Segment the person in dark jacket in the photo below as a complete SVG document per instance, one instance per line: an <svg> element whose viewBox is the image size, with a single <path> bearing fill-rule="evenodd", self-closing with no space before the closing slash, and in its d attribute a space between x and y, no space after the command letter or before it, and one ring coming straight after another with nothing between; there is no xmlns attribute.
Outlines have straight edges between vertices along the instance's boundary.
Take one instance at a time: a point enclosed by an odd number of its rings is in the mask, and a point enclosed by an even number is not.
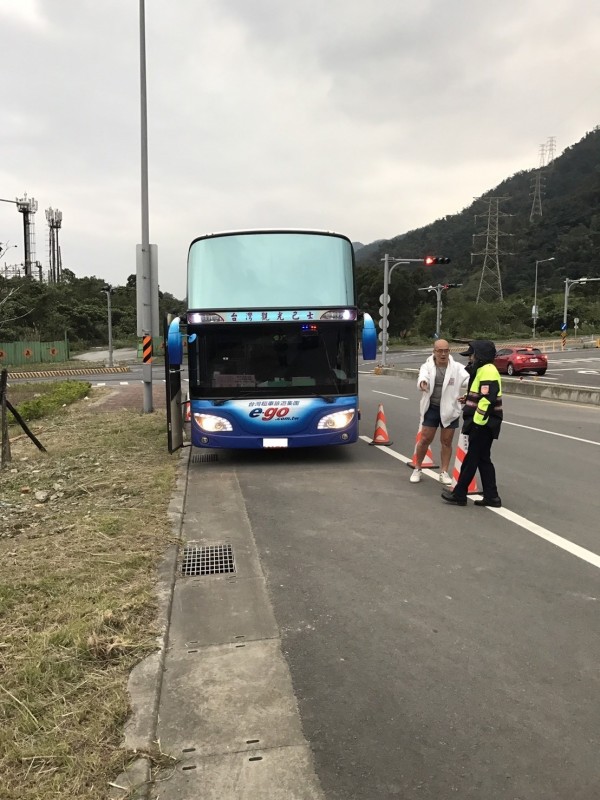
<svg viewBox="0 0 600 800"><path fill-rule="evenodd" d="M476 340L471 342L468 349L459 355L469 356L471 376L463 409L463 425L462 432L469 437L468 449L463 462L458 480L453 490L442 492L442 498L449 503L464 506L467 502L467 490L478 469L480 474L482 483L483 499L475 501L475 505L482 506L501 507L501 501L497 490L495 469L491 459L491 449L494 439L498 438L503 418L501 377L493 363L496 353L494 342L486 340Z"/></svg>

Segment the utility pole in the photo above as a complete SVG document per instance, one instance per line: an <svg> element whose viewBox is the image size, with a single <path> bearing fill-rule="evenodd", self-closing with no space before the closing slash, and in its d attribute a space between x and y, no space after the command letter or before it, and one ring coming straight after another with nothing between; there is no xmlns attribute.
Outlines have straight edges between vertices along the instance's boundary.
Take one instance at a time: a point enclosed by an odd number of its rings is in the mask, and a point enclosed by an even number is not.
<svg viewBox="0 0 600 800"><path fill-rule="evenodd" d="M108 328L108 367L111 368L114 366L113 361L113 352L112 329L112 317L111 296L114 291L113 287L108 283L101 291L106 294L107 300Z"/></svg>
<svg viewBox="0 0 600 800"><path fill-rule="evenodd" d="M140 0L139 5L140 39L140 95L141 117L141 215L142 231L141 254L141 280L137 281L136 290L140 294L141 306L141 319L138 319L138 326L141 330L145 344L149 336L151 344L153 332L152 305L152 289L149 232L148 183L147 104L146 71L145 18L145 0ZM149 362L144 355L143 372L143 413L149 413L153 411L152 380L152 351L150 343L150 351Z"/></svg>
<svg viewBox="0 0 600 800"><path fill-rule="evenodd" d="M536 328L538 316L537 294L538 284L538 264L556 260L555 259L554 256L546 259L536 260L535 265L534 299L532 310L532 320L533 324L532 329L532 338L535 339L536 335Z"/></svg>

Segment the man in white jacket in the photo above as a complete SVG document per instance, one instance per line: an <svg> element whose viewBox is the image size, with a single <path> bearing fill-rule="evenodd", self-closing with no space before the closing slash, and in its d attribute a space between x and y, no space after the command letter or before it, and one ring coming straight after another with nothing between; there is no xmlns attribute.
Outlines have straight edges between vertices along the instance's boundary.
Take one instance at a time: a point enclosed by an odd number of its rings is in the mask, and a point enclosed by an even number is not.
<svg viewBox="0 0 600 800"><path fill-rule="evenodd" d="M458 426L462 407L458 399L464 395L464 388L468 385L469 374L463 365L455 361L450 354L449 344L446 340L440 339L434 343L433 353L420 368L418 379L418 387L422 393L420 402L421 428L421 436L416 449L415 460L415 468L410 478L411 483L421 482L422 473L421 468L423 460L435 436L437 428L441 427L440 437L441 451L441 468L439 479L442 484L451 486L452 482L449 472L454 432Z"/></svg>

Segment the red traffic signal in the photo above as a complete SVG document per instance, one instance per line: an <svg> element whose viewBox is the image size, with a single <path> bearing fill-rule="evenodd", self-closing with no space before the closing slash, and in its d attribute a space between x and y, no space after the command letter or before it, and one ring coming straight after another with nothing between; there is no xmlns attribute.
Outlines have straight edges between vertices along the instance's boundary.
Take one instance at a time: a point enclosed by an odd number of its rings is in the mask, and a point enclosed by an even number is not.
<svg viewBox="0 0 600 800"><path fill-rule="evenodd" d="M440 264L450 264L451 259L447 257L440 257L426 256L423 260L424 266L430 266Z"/></svg>

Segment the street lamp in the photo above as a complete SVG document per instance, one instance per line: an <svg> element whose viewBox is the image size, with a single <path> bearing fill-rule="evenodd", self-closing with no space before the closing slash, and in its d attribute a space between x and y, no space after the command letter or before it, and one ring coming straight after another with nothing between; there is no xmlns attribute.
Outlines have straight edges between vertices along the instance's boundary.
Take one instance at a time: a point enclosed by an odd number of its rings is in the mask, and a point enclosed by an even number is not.
<svg viewBox="0 0 600 800"><path fill-rule="evenodd" d="M593 278L583 277L578 279L565 279L565 286L564 309L562 329L561 340L562 338L561 346L563 350L566 348L567 324L568 298L571 287L578 284L584 285L589 282L600 281L600 277Z"/></svg>
<svg viewBox="0 0 600 800"><path fill-rule="evenodd" d="M535 265L535 274L534 297L534 301L532 309L532 317L533 323L532 336L534 340L536 336L536 325L538 317L537 297L538 275L538 264L556 260L555 259L554 256L546 259L536 260Z"/></svg>
<svg viewBox="0 0 600 800"><path fill-rule="evenodd" d="M100 290L106 294L107 300L108 326L108 367L113 368L113 354L112 331L112 317L111 296L114 291L113 287L108 284Z"/></svg>

